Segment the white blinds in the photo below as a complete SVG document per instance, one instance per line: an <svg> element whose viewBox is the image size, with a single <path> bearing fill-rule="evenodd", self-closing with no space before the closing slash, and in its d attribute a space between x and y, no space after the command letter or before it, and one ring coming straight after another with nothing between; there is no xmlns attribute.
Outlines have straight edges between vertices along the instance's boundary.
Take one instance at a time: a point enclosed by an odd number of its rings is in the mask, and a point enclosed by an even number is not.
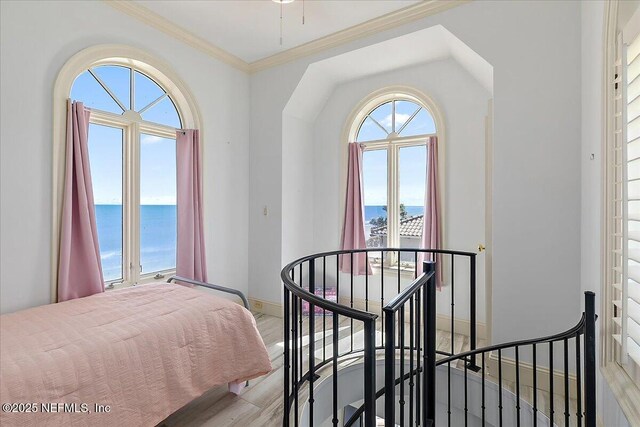
<svg viewBox="0 0 640 427"><path fill-rule="evenodd" d="M618 316L613 319L619 327L620 334L614 337L622 346L621 358L624 363L629 358L640 366L640 38L636 38L626 49L623 56L625 60L621 68L622 98L625 108L621 112L622 131L623 151L623 163L627 164L623 171L623 234L625 235L623 251L625 261L622 268L621 299L614 302Z"/></svg>

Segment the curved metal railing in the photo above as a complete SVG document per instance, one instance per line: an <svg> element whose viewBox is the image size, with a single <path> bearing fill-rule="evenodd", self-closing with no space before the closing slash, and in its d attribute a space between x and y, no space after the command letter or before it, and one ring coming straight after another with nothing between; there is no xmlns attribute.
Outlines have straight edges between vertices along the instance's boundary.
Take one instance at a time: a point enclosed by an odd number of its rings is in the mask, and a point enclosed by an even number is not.
<svg viewBox="0 0 640 427"><path fill-rule="evenodd" d="M476 306L476 253L462 251L403 248L368 248L370 249L332 251L306 256L288 264L280 273L284 286L284 365L284 412L283 425L298 425L300 418L301 390L305 387L310 426L314 423L314 385L318 378L317 372L331 365L334 382L334 395L338 393L337 384L338 361L347 356L358 356L364 358L365 381L363 392L364 406L371 405L370 411L363 409L365 424L375 423L375 366L376 352L384 349L385 304L419 282L421 288L429 278L419 272L422 258L432 258L441 261L442 271L437 271L448 288L451 346L449 351L440 350L440 355L454 354L454 338L458 332L454 320L456 295L464 294L469 303L468 317L470 326L470 348L476 348L477 337ZM332 415L332 425L338 426L340 409L334 396ZM456 272L465 274L465 287L460 287L460 278L456 276ZM302 343L308 338L306 348ZM399 343L393 346L399 348Z"/></svg>
<svg viewBox="0 0 640 427"><path fill-rule="evenodd" d="M521 420L521 388L533 389L533 426L537 425L538 412L553 422L568 422L575 413L575 425L595 426L595 347L593 293L586 293L586 310L580 322L568 331L553 336L476 348L476 255L470 252L384 248L325 252L304 257L287 265L280 274L284 284L284 426L304 424L313 427L315 420L327 417L314 417L315 385L325 374L331 382L331 424L348 427L357 423L369 427L376 425L376 401L384 396L385 426L436 425L436 367L448 368L446 387L440 383L439 392L447 395L446 425L462 425L460 417L452 424L452 396L464 396L464 426L468 425L469 411L475 411L484 424L488 408L484 393L490 383L498 385L498 404L489 415L496 418L496 425L503 425L503 413L507 413L519 427ZM344 403L338 399L342 392L338 383L339 364L350 357L362 358L364 375L359 407L343 415ZM454 354L456 297L462 291L469 299L469 351ZM450 350L436 349L436 322L439 330L448 325L451 342ZM436 298L450 298L450 321L436 316ZM467 383L472 380L481 385L479 408L473 407L478 399L469 399ZM467 260L468 286L456 286L455 279L460 277L460 257ZM376 389L376 362L384 361L384 387ZM457 390L450 378L454 369L463 376L464 390ZM514 393L513 408L507 408L503 395L509 387ZM557 399L563 400L564 417L554 419ZM442 276L448 292L436 293L437 280ZM424 257L433 257L436 263L424 263L424 273L420 273L419 262ZM547 345L546 359L541 364L540 349ZM538 395L546 401L543 409L539 404ZM554 363L563 367L561 372L554 370ZM438 420L438 425L445 425L445 420Z"/></svg>

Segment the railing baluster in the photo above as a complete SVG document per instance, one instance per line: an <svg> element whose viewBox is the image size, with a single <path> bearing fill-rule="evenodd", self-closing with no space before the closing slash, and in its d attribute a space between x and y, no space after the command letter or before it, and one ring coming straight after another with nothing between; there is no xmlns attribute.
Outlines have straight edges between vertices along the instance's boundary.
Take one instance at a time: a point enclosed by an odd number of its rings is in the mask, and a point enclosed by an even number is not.
<svg viewBox="0 0 640 427"><path fill-rule="evenodd" d="M300 297L299 302L299 327L298 329L300 345L299 360L298 366L299 370L298 377L301 381L303 376L304 370L304 361L303 352L304 354L303 345L303 323L304 319L303 308L303 301ZM303 282L303 264L301 263L299 267L299 286L304 289Z"/></svg>
<svg viewBox="0 0 640 427"><path fill-rule="evenodd" d="M515 345L515 353L516 385L516 403L517 423L517 427L520 427L520 413L521 409L520 394L520 380L519 351L519 347Z"/></svg>
<svg viewBox="0 0 640 427"><path fill-rule="evenodd" d="M381 251L380 279L381 283L381 292L380 299L381 297L381 302L380 309L381 307L382 327L382 336L385 337L385 319L384 321L385 314L383 309L384 305L384 251Z"/></svg>
<svg viewBox="0 0 640 427"><path fill-rule="evenodd" d="M332 354L333 352L332 373L332 377L333 399L332 403L333 415L332 422L334 427L337 427L339 423L338 414L338 407L337 403L338 395L338 369L337 371L338 363L338 325L339 315L334 312L333 315L333 334L332 339L333 343Z"/></svg>
<svg viewBox="0 0 640 427"><path fill-rule="evenodd" d="M596 319L595 310L595 294L589 291L585 293L585 310L584 341L584 366L585 400L585 427L596 427L596 346L595 323Z"/></svg>
<svg viewBox="0 0 640 427"><path fill-rule="evenodd" d="M289 331L290 325L290 293L285 286L283 298L284 312L284 355L284 408L283 427L289 427L289 401L290 387L289 383L290 379L290 341L289 343L290 335Z"/></svg>
<svg viewBox="0 0 640 427"><path fill-rule="evenodd" d="M327 310L323 309L323 361L326 361L326 311ZM323 256L323 299L327 300L326 299L326 258L327 257Z"/></svg>
<svg viewBox="0 0 640 427"><path fill-rule="evenodd" d="M314 387L315 365L315 304L308 303L309 308L308 321L308 331L309 337L308 354L309 396L308 400L309 406L309 427L313 427L314 421ZM308 270L309 278L308 276L309 291L315 295L315 259L309 260Z"/></svg>
<svg viewBox="0 0 640 427"><path fill-rule="evenodd" d="M470 258L470 350L472 351L477 348L477 329L476 306L477 302L476 291L476 254L472 254ZM475 353L471 355L470 368L473 370L477 371L476 358Z"/></svg>
<svg viewBox="0 0 640 427"><path fill-rule="evenodd" d="M339 305L340 303L340 294L339 290L340 280L340 266L339 268L340 263L340 259L339 255L336 255L336 301Z"/></svg>
<svg viewBox="0 0 640 427"><path fill-rule="evenodd" d="M503 424L503 406L502 402L503 398L502 373L502 353L501 349L498 349L498 367L499 385L498 389L499 397L499 426L501 427Z"/></svg>
<svg viewBox="0 0 640 427"><path fill-rule="evenodd" d="M421 373L422 375L421 358L422 340L421 330L422 314L421 316L422 307L421 309L422 300L421 296L422 290L418 289L416 293L416 322L415 326L416 330L416 398L416 424L418 427L421 423Z"/></svg>
<svg viewBox="0 0 640 427"><path fill-rule="evenodd" d="M455 256L451 255L451 317L450 321L451 337L451 355L455 354L455 349L454 345L455 339L455 286L454 261L454 257ZM436 269L440 269L444 266L437 266ZM434 253L434 259L436 257Z"/></svg>
<svg viewBox="0 0 640 427"><path fill-rule="evenodd" d="M397 261L397 293L400 294L401 290L401 253L399 250L397 253L398 260Z"/></svg>
<svg viewBox="0 0 640 427"><path fill-rule="evenodd" d="M576 388L577 394L576 398L577 404L577 408L576 417L577 427L581 427L582 423L582 400L583 396L582 394L581 373L582 367L581 363L580 350L581 352L580 343L580 333L576 333L576 340L575 344L576 352L576 382L577 386Z"/></svg>
<svg viewBox="0 0 640 427"><path fill-rule="evenodd" d="M350 257L350 307L353 308L353 302L354 280L354 265L353 261L355 253L351 252ZM354 341L353 332L354 334L353 328L354 322L352 317L350 320L350 351L353 352L353 347Z"/></svg>
<svg viewBox="0 0 640 427"><path fill-rule="evenodd" d="M450 321L451 337L451 354L455 354L454 346L454 342L455 338L454 333L455 328L454 324L455 310L454 291L455 287L454 261L454 257L455 256L451 255L451 317ZM451 426L451 418L452 414L451 407L451 365L449 362L447 365L447 412L448 426ZM443 266L439 266L436 268L443 268ZM436 255L434 253L433 258L435 259Z"/></svg>
<svg viewBox="0 0 640 427"><path fill-rule="evenodd" d="M437 267L435 263L424 263L424 271L428 273L434 273L426 284L426 288L423 295L424 315L424 343L425 349L423 358L425 375L423 380L425 380L423 397L423 426L428 426L430 421L434 426L436 422L436 369L436 279L435 272Z"/></svg>
<svg viewBox="0 0 640 427"><path fill-rule="evenodd" d="M366 256L365 261L365 310L369 312L369 257L368 252L365 252Z"/></svg>
<svg viewBox="0 0 640 427"><path fill-rule="evenodd" d="M414 412L414 343L414 312L415 308L414 305L415 303L414 296L411 296L409 304L409 345L410 351L409 355L410 361L409 372L410 370L409 383L409 427L413 426Z"/></svg>
<svg viewBox="0 0 640 427"><path fill-rule="evenodd" d="M400 385L399 396L400 426L404 427L404 407L405 403L404 398L404 373L405 369L404 348L404 305L402 305L398 311L399 315L398 322L398 330L400 350Z"/></svg>
<svg viewBox="0 0 640 427"><path fill-rule="evenodd" d="M364 357L364 369L365 373L364 390L365 421L364 424L365 427L375 427L376 421L376 396L376 377L375 354L375 320L370 320L365 323L364 328L364 344L365 348Z"/></svg>
<svg viewBox="0 0 640 427"><path fill-rule="evenodd" d="M481 403L482 423L483 427L485 424L486 416L486 412L485 389L485 379L486 373L485 352L482 352L482 381L481 379L482 384L481 386L482 390Z"/></svg>
<svg viewBox="0 0 640 427"><path fill-rule="evenodd" d="M569 373L568 344L568 340L566 337L564 340L564 376L564 406L565 422L565 426L569 425L570 414L569 401L570 397L569 384Z"/></svg>
<svg viewBox="0 0 640 427"><path fill-rule="evenodd" d="M553 356L553 341L549 341L549 381L550 385L549 386L550 408L550 414L549 418L552 426L554 423L554 379Z"/></svg>
<svg viewBox="0 0 640 427"><path fill-rule="evenodd" d="M448 426L451 426L451 413L452 415L451 406L451 388L452 390L451 383L451 363L447 363L447 412Z"/></svg>
<svg viewBox="0 0 640 427"><path fill-rule="evenodd" d="M395 341L395 321L393 313L384 310L386 315L384 321L386 323L385 328L385 341L384 345L385 349L385 361L393 361L390 363L385 363L385 427L395 427Z"/></svg>
<svg viewBox="0 0 640 427"><path fill-rule="evenodd" d="M298 326L298 298L295 294L293 297L293 335L294 343L293 366L293 371L294 405L294 426L298 427L299 421L298 383L299 385L298 368L298 355L297 353L302 351L301 347L298 346L298 334L297 330Z"/></svg>
<svg viewBox="0 0 640 427"><path fill-rule="evenodd" d="M467 363L464 363L464 411L465 427L468 426L468 372L467 367L468 369Z"/></svg>
<svg viewBox="0 0 640 427"><path fill-rule="evenodd" d="M532 354L533 362L533 427L537 427L537 410L538 412L537 403L537 348L535 342L532 347L533 356Z"/></svg>

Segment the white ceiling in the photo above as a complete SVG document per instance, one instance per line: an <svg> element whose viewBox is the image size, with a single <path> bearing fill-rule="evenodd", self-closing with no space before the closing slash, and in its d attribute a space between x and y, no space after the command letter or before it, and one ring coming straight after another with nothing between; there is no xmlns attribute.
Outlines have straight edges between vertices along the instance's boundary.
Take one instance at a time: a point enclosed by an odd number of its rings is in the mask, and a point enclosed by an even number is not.
<svg viewBox="0 0 640 427"><path fill-rule="evenodd" d="M279 45L280 31L280 5L270 0L164 0L136 0L136 2L167 19L186 30L248 62L252 62L320 38L420 2L421 0L304 0L305 18L304 26L302 22L303 0L296 0L292 3L283 5L283 45Z"/></svg>

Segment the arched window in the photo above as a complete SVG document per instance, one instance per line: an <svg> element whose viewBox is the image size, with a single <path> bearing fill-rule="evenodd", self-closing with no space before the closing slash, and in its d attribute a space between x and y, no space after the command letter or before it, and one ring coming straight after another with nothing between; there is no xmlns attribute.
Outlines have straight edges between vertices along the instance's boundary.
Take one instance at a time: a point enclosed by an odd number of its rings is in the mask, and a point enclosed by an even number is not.
<svg viewBox="0 0 640 427"><path fill-rule="evenodd" d="M394 92L374 96L362 104L351 125L350 140L363 144L365 148L363 156L363 174L365 217L365 234L368 247L420 247L422 234L425 197L427 150L427 139L438 134L436 121L426 101L409 93ZM410 262L414 260L400 260Z"/></svg>
<svg viewBox="0 0 640 427"><path fill-rule="evenodd" d="M144 53L128 47L112 46L102 46L88 49L73 57L60 73L54 93L54 113L57 123L63 124L63 97L82 102L91 109L88 145L101 259L105 281L108 288L131 285L160 278L175 271L176 261L176 130L185 127L198 127L198 119L192 108L191 99L180 82L170 78L155 65L141 61L150 58ZM59 176L64 164L60 159L64 144L62 134L54 131L54 240L59 221L59 203L63 181ZM124 52L127 56L114 56L112 52Z"/></svg>

